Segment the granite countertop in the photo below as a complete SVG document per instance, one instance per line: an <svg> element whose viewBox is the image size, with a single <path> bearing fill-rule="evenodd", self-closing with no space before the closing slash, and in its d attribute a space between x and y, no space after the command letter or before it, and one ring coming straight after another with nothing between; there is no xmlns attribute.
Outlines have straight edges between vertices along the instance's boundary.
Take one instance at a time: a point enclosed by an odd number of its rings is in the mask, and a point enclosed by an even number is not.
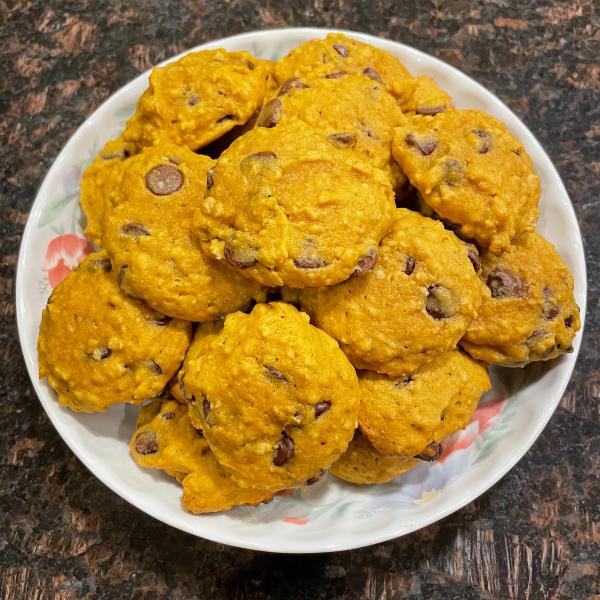
<svg viewBox="0 0 600 600"><path fill-rule="evenodd" d="M600 530L599 442L600 352L599 276L600 250L600 17L597 0L566 2L526 1L519 3L488 1L369 2L361 0L200 1L6 0L0 3L0 52L3 67L0 82L0 187L2 199L0 253L0 362L2 366L0 416L0 593L3 600L105 598L420 598L599 598ZM121 85L162 59L204 41L249 30L299 25L356 29L402 41L457 66L496 93L524 120L548 151L569 190L585 238L590 284L585 338L574 376L556 414L524 459L491 490L455 514L414 534L370 548L329 555L281 556L236 549L194 538L151 519L119 498L83 467L57 434L40 407L23 365L15 323L14 274L21 234L37 189L49 167L78 125Z"/></svg>

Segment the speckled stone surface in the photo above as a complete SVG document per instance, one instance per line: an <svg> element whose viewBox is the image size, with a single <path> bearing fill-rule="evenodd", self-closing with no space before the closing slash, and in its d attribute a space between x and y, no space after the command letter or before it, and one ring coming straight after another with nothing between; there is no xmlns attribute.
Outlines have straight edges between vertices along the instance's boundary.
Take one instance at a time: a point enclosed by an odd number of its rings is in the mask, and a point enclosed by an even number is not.
<svg viewBox="0 0 600 600"><path fill-rule="evenodd" d="M0 594L2 600L105 598L308 598L388 599L393 598L598 598L600 551L599 425L600 421L600 296L600 14L597 0L569 2L525 1L371 2L356 0L203 1L0 0L0 199L0 364L2 368L0 414ZM112 92L157 61L198 43L247 30L298 25L353 28L401 41L440 57L468 73L501 97L523 119L546 148L568 187L586 240L590 284L589 311L584 343L572 382L555 416L525 458L489 492L446 520L401 539L362 550L306 557L278 556L235 549L194 538L152 520L113 494L82 466L58 436L41 409L25 371L16 334L13 280L20 237L37 189L50 165L75 129Z"/></svg>

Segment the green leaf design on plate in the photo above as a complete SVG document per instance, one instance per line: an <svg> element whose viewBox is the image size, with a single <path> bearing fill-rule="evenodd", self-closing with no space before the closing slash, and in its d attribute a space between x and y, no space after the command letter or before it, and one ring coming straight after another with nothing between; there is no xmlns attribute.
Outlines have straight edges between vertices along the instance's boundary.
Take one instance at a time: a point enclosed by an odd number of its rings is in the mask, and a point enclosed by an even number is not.
<svg viewBox="0 0 600 600"><path fill-rule="evenodd" d="M38 221L38 227L41 228L53 222L58 217L65 207L66 205L79 196L79 191L60 197L49 204L43 210Z"/></svg>

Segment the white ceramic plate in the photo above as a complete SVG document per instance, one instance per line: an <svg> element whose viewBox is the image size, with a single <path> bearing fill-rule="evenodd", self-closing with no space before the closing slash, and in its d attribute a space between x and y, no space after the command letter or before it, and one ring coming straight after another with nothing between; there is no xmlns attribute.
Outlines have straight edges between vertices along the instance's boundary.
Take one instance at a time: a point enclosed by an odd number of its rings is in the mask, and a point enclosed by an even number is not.
<svg viewBox="0 0 600 600"><path fill-rule="evenodd" d="M40 317L51 289L91 248L81 234L78 198L81 173L108 139L119 134L147 83L148 72L114 93L75 133L52 166L36 198L25 229L18 264L16 296L19 333L26 364L40 401L58 432L83 463L114 492L153 517L192 534L231 545L275 552L326 552L364 546L400 536L437 521L478 497L515 465L539 435L559 403L574 366L582 336L576 336L574 353L543 365L536 365L523 370L494 370L494 390L483 398L469 426L446 443L442 461L431 465L423 464L390 484L367 487L351 486L331 477L304 493L297 491L293 496L276 498L269 506L239 508L219 515L191 516L180 507L180 488L166 476L138 468L129 455L128 440L134 429L136 408L117 406L102 415L79 415L59 407L47 383L38 381L36 347ZM586 300L586 278L581 236L568 195L550 159L525 125L495 96L455 68L408 46L358 33L349 34L394 54L415 74L427 74L450 93L458 107L482 109L505 122L531 155L543 186L539 229L557 248L574 275L576 299L584 316ZM328 31L316 29L285 29L248 33L208 43L193 50L223 47L231 51L249 50L259 57L276 59L309 38L324 37Z"/></svg>

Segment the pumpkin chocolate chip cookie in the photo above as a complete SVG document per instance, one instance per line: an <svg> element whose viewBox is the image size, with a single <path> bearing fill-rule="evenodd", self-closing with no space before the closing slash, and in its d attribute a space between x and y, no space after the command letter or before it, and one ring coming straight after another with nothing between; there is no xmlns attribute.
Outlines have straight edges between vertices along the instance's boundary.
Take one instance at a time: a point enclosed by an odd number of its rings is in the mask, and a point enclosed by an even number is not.
<svg viewBox="0 0 600 600"><path fill-rule="evenodd" d="M141 408L135 432L130 441L131 454L138 465L145 468L155 468L163 470L169 475L177 479L183 487L183 507L196 514L224 511L239 505L255 505L271 499L274 494L265 490L238 487L216 461L201 430L195 429L189 419L187 407L173 400L157 400Z"/></svg>
<svg viewBox="0 0 600 600"><path fill-rule="evenodd" d="M361 405L359 417L359 425L363 433L377 450L387 455L407 456L425 460L435 460L441 452L440 442L448 435L465 427L468 423L482 394L490 388L491 384L485 367L459 351L451 351L437 357L410 376L393 377L366 371L359 372L359 382L361 390Z"/></svg>
<svg viewBox="0 0 600 600"><path fill-rule="evenodd" d="M130 158L138 151L134 144L126 142L121 137L107 142L103 149L83 174L81 182L81 191L80 200L86 219L85 235L96 245L102 246L102 240L105 210L114 203L114 196L118 191L124 168Z"/></svg>
<svg viewBox="0 0 600 600"><path fill-rule="evenodd" d="M411 374L441 353L454 349L476 313L481 300L481 285L462 242L439 223L406 209L397 209L395 222L391 231L383 240L379 249L379 259L373 270L362 277L354 277L337 286L302 290L300 294L301 307L311 316L314 323L339 341L341 347L355 367L395 375Z"/></svg>
<svg viewBox="0 0 600 600"><path fill-rule="evenodd" d="M227 262L245 276L265 285L298 287L336 284L354 273L374 266L378 243L389 229L395 208L392 188L385 173L355 157L300 121L294 120L274 128L258 127L235 141L219 158L200 209L195 214L194 227L205 251L218 260Z"/></svg>
<svg viewBox="0 0 600 600"><path fill-rule="evenodd" d="M353 438L344 454L331 466L330 473L343 480L360 485L386 483L417 465L419 461L415 459L406 457L385 456L373 447L361 432L357 429Z"/></svg>
<svg viewBox="0 0 600 600"><path fill-rule="evenodd" d="M572 350L571 343L580 326L579 310L573 296L573 279L563 260L551 244L535 231L518 236L508 252L497 256L487 251L481 256L482 268L480 276L488 290L481 305L478 318L471 323L460 345L476 359L507 366L521 366L535 360L548 360Z"/></svg>
<svg viewBox="0 0 600 600"><path fill-rule="evenodd" d="M192 218L202 199L214 164L214 160L170 143L164 143L144 150L126 164L120 186L119 202L108 213L105 225L104 244L119 275L119 283L126 293L145 300L150 306L168 316L198 322L214 320L228 313L247 308L252 301L262 301L265 297L264 289L258 284L239 275L237 271L226 264L220 264L204 255L191 234Z"/></svg>
<svg viewBox="0 0 600 600"><path fill-rule="evenodd" d="M177 61L154 69L150 75L149 86L139 100L135 114L127 124L123 138L140 146L151 146L165 139L196 150L225 134L235 126L245 124L261 105L266 92L271 63L257 59L248 52L228 52L222 49L189 53Z"/></svg>
<svg viewBox="0 0 600 600"><path fill-rule="evenodd" d="M43 312L38 341L39 371L40 378L46 377L50 385L57 393L59 403L79 412L99 412L116 403L140 403L159 394L180 366L191 339L191 324L174 319L168 320L142 302L124 295L119 288L116 276L106 252L90 254L53 292Z"/></svg>
<svg viewBox="0 0 600 600"><path fill-rule="evenodd" d="M295 119L299 119L317 131L336 147L359 154L366 162L385 170L394 178L393 185L398 188L406 183L406 179L391 157L391 144L394 128L405 120L392 96L386 92L382 84L359 75L349 74L343 77L332 79L309 76L302 80L295 78L284 83L278 91L277 95L265 103L257 121L258 126L275 127Z"/></svg>
<svg viewBox="0 0 600 600"><path fill-rule="evenodd" d="M520 232L533 230L538 216L538 202L540 195L540 183L530 159L522 145L501 122L482 112L473 110L448 110L431 117L408 116L408 122L396 129L392 148L394 156L411 183L420 193L424 201L444 219L459 226L462 235L497 253L507 249L512 238Z"/></svg>
<svg viewBox="0 0 600 600"><path fill-rule="evenodd" d="M333 339L310 324L307 316L290 305L278 302L257 305L250 314L236 313L227 317L220 332L212 324L199 326L183 368L183 379L186 391L193 399L190 410L200 417L204 433L216 458L240 486L277 490L302 485L322 470L327 470L347 447L358 421L359 390L356 373Z"/></svg>

